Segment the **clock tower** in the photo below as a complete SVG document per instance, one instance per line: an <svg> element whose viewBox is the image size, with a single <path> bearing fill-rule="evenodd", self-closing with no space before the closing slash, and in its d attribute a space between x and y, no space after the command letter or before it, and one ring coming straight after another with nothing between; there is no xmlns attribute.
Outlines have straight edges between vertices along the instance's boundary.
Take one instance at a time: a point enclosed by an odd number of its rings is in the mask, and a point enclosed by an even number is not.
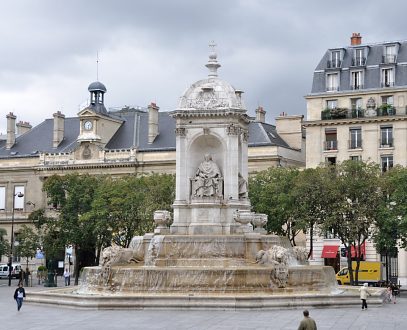
<svg viewBox="0 0 407 330"><path fill-rule="evenodd" d="M77 153L77 157L84 159L91 159L98 158L99 151L102 150L119 128L123 121L119 119L111 117L105 107L104 102L104 95L107 90L104 84L98 81L89 84L88 90L90 93L90 104L85 109L81 110L78 114L80 121L80 132L77 140L78 144Z"/></svg>

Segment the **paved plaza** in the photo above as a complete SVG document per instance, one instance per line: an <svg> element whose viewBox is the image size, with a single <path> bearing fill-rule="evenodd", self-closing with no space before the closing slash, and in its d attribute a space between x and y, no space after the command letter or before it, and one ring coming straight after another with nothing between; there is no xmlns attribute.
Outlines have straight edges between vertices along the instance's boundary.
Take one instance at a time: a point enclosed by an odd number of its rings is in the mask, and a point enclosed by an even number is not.
<svg viewBox="0 0 407 330"><path fill-rule="evenodd" d="M23 328L28 330L69 329L79 330L84 329L149 329L223 329L297 329L299 323L302 318L302 309L255 311L216 311L140 310L107 310L102 311L94 310L82 310L25 303L19 313L12 296L18 282L13 280L12 287L7 286L8 282L5 278L0 280L1 329L8 329ZM328 308L318 309L310 308L310 315L316 320L318 329L387 329L407 329L407 293L402 293L402 297L398 299L396 304L387 304L380 307L373 307L363 312L358 307ZM46 289L41 286L27 287L27 292ZM58 284L63 284L61 279Z"/></svg>

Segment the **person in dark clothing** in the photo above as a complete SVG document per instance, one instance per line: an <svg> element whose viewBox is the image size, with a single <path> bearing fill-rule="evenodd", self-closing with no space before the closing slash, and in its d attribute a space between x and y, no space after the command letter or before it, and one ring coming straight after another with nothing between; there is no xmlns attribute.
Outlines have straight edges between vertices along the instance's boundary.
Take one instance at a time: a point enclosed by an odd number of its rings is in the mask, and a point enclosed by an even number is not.
<svg viewBox="0 0 407 330"><path fill-rule="evenodd" d="M309 312L308 310L304 310L303 312L304 318L301 322L298 328L298 330L317 330L317 326L315 320L310 317L309 316Z"/></svg>
<svg viewBox="0 0 407 330"><path fill-rule="evenodd" d="M15 299L17 303L17 308L19 312L21 308L23 303L23 299L26 297L25 290L22 283L19 283L19 285L17 289L15 290L14 295L14 299Z"/></svg>

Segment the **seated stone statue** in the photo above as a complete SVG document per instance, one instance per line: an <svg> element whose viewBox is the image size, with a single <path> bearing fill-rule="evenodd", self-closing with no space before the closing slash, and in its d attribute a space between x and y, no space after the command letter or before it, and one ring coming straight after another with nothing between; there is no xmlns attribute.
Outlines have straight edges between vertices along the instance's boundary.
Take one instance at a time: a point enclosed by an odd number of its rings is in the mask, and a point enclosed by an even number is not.
<svg viewBox="0 0 407 330"><path fill-rule="evenodd" d="M204 157L204 161L200 164L193 179L192 186L192 195L195 197L209 197L218 196L220 191L220 186L221 173L218 166L212 159L211 154L206 154Z"/></svg>
<svg viewBox="0 0 407 330"><path fill-rule="evenodd" d="M246 198L247 196L247 182L239 172L238 177L239 194L239 198Z"/></svg>

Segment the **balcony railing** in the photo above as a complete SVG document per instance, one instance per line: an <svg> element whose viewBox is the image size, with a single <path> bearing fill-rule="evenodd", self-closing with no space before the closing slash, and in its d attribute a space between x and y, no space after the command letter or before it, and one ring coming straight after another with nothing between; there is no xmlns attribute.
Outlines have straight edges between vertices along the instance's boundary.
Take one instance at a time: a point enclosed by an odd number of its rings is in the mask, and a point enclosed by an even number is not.
<svg viewBox="0 0 407 330"><path fill-rule="evenodd" d="M396 84L392 81L389 81L385 82L381 82L381 87L384 88L388 87L392 87Z"/></svg>
<svg viewBox="0 0 407 330"><path fill-rule="evenodd" d="M366 62L366 58L364 57L355 57L357 58L352 58L352 62L351 66L365 66Z"/></svg>
<svg viewBox="0 0 407 330"><path fill-rule="evenodd" d="M328 60L327 63L327 68L340 68L342 63L342 61L338 60Z"/></svg>
<svg viewBox="0 0 407 330"><path fill-rule="evenodd" d="M381 148L392 148L393 146L393 138L384 138L383 140L383 138L379 140L380 149Z"/></svg>
<svg viewBox="0 0 407 330"><path fill-rule="evenodd" d="M396 116L407 116L407 107L395 107L387 105L383 105L373 110L367 111L363 109L356 109L340 108L326 109L321 112L321 120L326 120L349 119L356 118L373 117Z"/></svg>
<svg viewBox="0 0 407 330"><path fill-rule="evenodd" d="M327 151L333 150L337 150L337 140L333 140L335 141L325 141L324 144L324 150Z"/></svg>
<svg viewBox="0 0 407 330"><path fill-rule="evenodd" d="M328 91L338 91L339 90L339 86L327 86L326 89Z"/></svg>
<svg viewBox="0 0 407 330"><path fill-rule="evenodd" d="M361 149L362 147L362 140L360 139L358 140L349 140L348 143L348 148L351 149Z"/></svg>
<svg viewBox="0 0 407 330"><path fill-rule="evenodd" d="M362 84L352 84L351 87L352 90L359 90L364 88L364 85Z"/></svg>
<svg viewBox="0 0 407 330"><path fill-rule="evenodd" d="M396 55L385 55L383 56L382 57L382 63L385 64L392 64L396 63Z"/></svg>

